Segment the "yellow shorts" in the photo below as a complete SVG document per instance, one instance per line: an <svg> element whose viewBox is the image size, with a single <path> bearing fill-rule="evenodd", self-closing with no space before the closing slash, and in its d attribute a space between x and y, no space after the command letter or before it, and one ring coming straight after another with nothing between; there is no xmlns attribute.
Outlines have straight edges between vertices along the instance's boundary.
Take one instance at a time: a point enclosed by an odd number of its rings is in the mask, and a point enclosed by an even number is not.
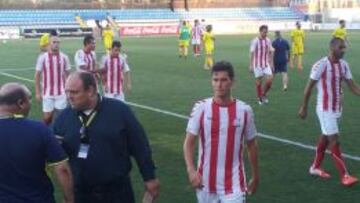
<svg viewBox="0 0 360 203"><path fill-rule="evenodd" d="M214 47L212 46L205 46L205 51L206 55L212 55L214 50Z"/></svg>
<svg viewBox="0 0 360 203"><path fill-rule="evenodd" d="M304 46L300 44L301 45L297 44L292 44L292 54L295 55L302 55L304 52Z"/></svg>
<svg viewBox="0 0 360 203"><path fill-rule="evenodd" d="M179 47L188 47L189 45L189 40L179 40Z"/></svg>
<svg viewBox="0 0 360 203"><path fill-rule="evenodd" d="M111 49L112 45L112 41L110 40L104 40L104 46L106 50L107 50Z"/></svg>

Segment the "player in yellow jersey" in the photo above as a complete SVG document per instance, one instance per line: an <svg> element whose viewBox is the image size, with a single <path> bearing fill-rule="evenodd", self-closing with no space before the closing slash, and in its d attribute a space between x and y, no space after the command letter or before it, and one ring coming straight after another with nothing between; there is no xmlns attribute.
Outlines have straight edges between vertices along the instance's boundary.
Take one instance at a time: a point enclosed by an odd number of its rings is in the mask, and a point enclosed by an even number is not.
<svg viewBox="0 0 360 203"><path fill-rule="evenodd" d="M113 35L114 35L112 30L110 26L109 27L109 23L104 29L102 33L103 40L104 46L106 53L110 53L111 48L113 40Z"/></svg>
<svg viewBox="0 0 360 203"><path fill-rule="evenodd" d="M348 44L349 43L347 37L347 32L345 28L346 24L345 20L340 20L339 23L339 27L335 29L333 33L332 32L333 37L338 38L342 38L340 39L346 40L344 41Z"/></svg>
<svg viewBox="0 0 360 203"><path fill-rule="evenodd" d="M304 42L305 34L303 30L302 31L300 22L296 22L296 27L293 31L292 29L291 33L292 49L290 63L290 67L293 68L294 68L295 59L297 62L297 64L299 72L301 72L303 68L302 65L302 58L304 51Z"/></svg>
<svg viewBox="0 0 360 203"><path fill-rule="evenodd" d="M207 25L206 28L206 32L203 33L203 40L206 57L205 58L204 69L208 69L208 70L212 68L213 64L213 60L214 44L215 39L212 33L212 25Z"/></svg>

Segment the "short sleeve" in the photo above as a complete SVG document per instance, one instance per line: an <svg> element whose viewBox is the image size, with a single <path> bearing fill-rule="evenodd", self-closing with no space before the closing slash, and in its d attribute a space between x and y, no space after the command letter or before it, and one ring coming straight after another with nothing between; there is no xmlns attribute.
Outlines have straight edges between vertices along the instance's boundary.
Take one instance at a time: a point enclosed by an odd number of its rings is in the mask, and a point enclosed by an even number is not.
<svg viewBox="0 0 360 203"><path fill-rule="evenodd" d="M310 79L318 81L321 77L322 74L324 70L324 62L321 60L319 61L312 66L310 75Z"/></svg>
<svg viewBox="0 0 360 203"><path fill-rule="evenodd" d="M37 71L41 72L43 69L43 64L45 59L44 54L40 54L37 59L35 70L36 68L36 72Z"/></svg>
<svg viewBox="0 0 360 203"><path fill-rule="evenodd" d="M107 67L107 58L108 58L105 54L102 58L100 67L98 68L102 69L106 69Z"/></svg>
<svg viewBox="0 0 360 203"><path fill-rule="evenodd" d="M191 113L190 117L188 121L186 132L194 135L198 135L199 133L200 128L201 116L204 112L204 102L197 102L194 106Z"/></svg>
<svg viewBox="0 0 360 203"><path fill-rule="evenodd" d="M67 157L64 151L54 136L49 129L46 129L45 134L46 153L46 157L47 163L52 164L56 164L56 163L64 160L68 158Z"/></svg>
<svg viewBox="0 0 360 203"><path fill-rule="evenodd" d="M84 53L80 50L76 52L74 59L75 63L77 68L81 68L79 67L82 66L87 65L86 61L84 59Z"/></svg>
<svg viewBox="0 0 360 203"><path fill-rule="evenodd" d="M250 107L246 110L245 114L247 117L247 125L245 126L246 130L245 128L246 135L245 133L246 139L247 141L251 140L255 138L257 134L254 118L254 114L252 108L249 106Z"/></svg>
<svg viewBox="0 0 360 203"><path fill-rule="evenodd" d="M250 53L254 52L256 48L257 41L258 40L254 39L251 41L250 48Z"/></svg>
<svg viewBox="0 0 360 203"><path fill-rule="evenodd" d="M343 75L346 80L348 80L352 79L352 74L349 66L347 62L344 62L343 67L344 65L344 75Z"/></svg>

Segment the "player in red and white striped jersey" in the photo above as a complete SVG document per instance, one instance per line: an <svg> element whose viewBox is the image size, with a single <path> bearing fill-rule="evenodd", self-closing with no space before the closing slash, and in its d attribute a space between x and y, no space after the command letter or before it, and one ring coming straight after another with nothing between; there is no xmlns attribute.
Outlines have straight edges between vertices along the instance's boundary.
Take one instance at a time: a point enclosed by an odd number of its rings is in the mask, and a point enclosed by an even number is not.
<svg viewBox="0 0 360 203"><path fill-rule="evenodd" d="M53 116L55 110L61 110L65 108L67 104L64 87L65 81L68 75L71 68L68 56L60 51L60 40L58 36L50 36L50 47L49 51L40 55L37 60L35 76L36 101L42 101L43 119L45 124L49 125L51 123Z"/></svg>
<svg viewBox="0 0 360 203"><path fill-rule="evenodd" d="M268 25L262 25L259 29L259 36L253 39L251 43L250 50L250 62L249 71L254 73L256 86L257 94L259 100L259 104L268 103L267 94L271 87L273 78L273 71L274 67L273 62L273 55L274 49L272 46L271 40L267 37L268 29ZM266 80L263 92L262 82L264 76Z"/></svg>
<svg viewBox="0 0 360 203"><path fill-rule="evenodd" d="M259 180L257 158L256 130L252 108L243 102L235 99L231 96L231 92L234 82L234 73L232 65L230 63L222 61L215 64L212 69L212 84L214 93L214 97L197 102L193 108L187 127L187 132L184 144L184 156L191 185L197 189L197 197L199 203L209 203L216 202L230 203L234 202L238 203L245 202L245 196L246 192L251 193L255 192ZM251 166L252 178L247 186L245 175L243 157L244 142L246 142ZM199 139L199 148L198 165L197 170L194 164L193 156L197 139Z"/></svg>
<svg viewBox="0 0 360 203"><path fill-rule="evenodd" d="M323 58L313 65L311 72L310 79L305 89L304 100L299 112L299 116L304 119L307 117L307 108L312 89L316 85L318 90L317 105L317 113L320 123L322 133L317 144L316 154L313 162L309 170L309 173L324 178L329 178L331 175L321 168L321 164L327 147L331 151L331 155L339 172L342 184L346 186L352 185L358 181L356 177L350 176L347 170L342 156L338 139L339 132L338 123L341 116L342 108L342 83L344 80L353 93L360 96L360 88L352 79L352 75L349 66L346 61L342 59L345 53L346 45L344 40L340 38L333 38L330 43L330 51L329 56Z"/></svg>
<svg viewBox="0 0 360 203"><path fill-rule="evenodd" d="M193 52L194 56L200 56L200 51L201 51L200 47L202 38L202 29L199 23L199 21L197 18L194 22L194 26L192 30L192 38Z"/></svg>
<svg viewBox="0 0 360 203"><path fill-rule="evenodd" d="M95 49L96 45L95 38L92 36L90 35L85 37L83 41L83 45L84 45L83 49L79 49L75 54L74 59L77 70L81 70L91 72L97 69L97 63Z"/></svg>
<svg viewBox="0 0 360 203"><path fill-rule="evenodd" d="M101 71L103 75L104 92L104 96L121 100L121 101L125 101L123 89L127 92L131 92L131 86L130 69L128 65L126 60L125 55L120 54L121 49L121 45L120 41L114 41L112 44L112 48L110 53L103 58L103 62L101 67Z"/></svg>

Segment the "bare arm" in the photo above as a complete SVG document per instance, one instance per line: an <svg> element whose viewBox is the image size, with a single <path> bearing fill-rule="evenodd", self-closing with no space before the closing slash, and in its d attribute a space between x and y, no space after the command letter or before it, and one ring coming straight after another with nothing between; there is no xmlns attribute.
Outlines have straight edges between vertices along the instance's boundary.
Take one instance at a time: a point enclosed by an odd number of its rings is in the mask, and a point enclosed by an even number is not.
<svg viewBox="0 0 360 203"><path fill-rule="evenodd" d="M253 67L254 53L255 52L251 52L250 55L250 61L249 68L249 72L253 72L254 67Z"/></svg>
<svg viewBox="0 0 360 203"><path fill-rule="evenodd" d="M36 100L39 102L41 102L41 89L40 85L41 75L41 71L35 71L35 90Z"/></svg>
<svg viewBox="0 0 360 203"><path fill-rule="evenodd" d="M194 163L194 159L195 145L197 140L197 136L193 135L194 134L187 133L184 143L183 148L184 154L184 158L187 170L189 180L193 188L200 188L202 187L201 178L199 174L197 172Z"/></svg>
<svg viewBox="0 0 360 203"><path fill-rule="evenodd" d="M132 86L130 74L130 71L128 71L124 73L124 81L126 85L126 92L129 93L130 93Z"/></svg>
<svg viewBox="0 0 360 203"><path fill-rule="evenodd" d="M64 203L74 203L73 184L72 176L70 168L67 161L63 161L54 165L54 172L59 183L61 187L63 193Z"/></svg>
<svg viewBox="0 0 360 203"><path fill-rule="evenodd" d="M303 102L300 108L299 113L300 118L305 119L307 115L307 112L308 104L312 91L313 88L317 82L318 81L314 80L310 79L306 86L304 93L304 97Z"/></svg>
<svg viewBox="0 0 360 203"><path fill-rule="evenodd" d="M351 91L355 94L359 96L360 96L360 88L358 84L351 79L347 80L346 81L346 82Z"/></svg>
<svg viewBox="0 0 360 203"><path fill-rule="evenodd" d="M248 156L251 168L251 171L252 177L248 185L248 193L251 194L255 193L259 182L258 162L258 149L256 139L251 139L253 140L248 141L247 145L248 149Z"/></svg>

